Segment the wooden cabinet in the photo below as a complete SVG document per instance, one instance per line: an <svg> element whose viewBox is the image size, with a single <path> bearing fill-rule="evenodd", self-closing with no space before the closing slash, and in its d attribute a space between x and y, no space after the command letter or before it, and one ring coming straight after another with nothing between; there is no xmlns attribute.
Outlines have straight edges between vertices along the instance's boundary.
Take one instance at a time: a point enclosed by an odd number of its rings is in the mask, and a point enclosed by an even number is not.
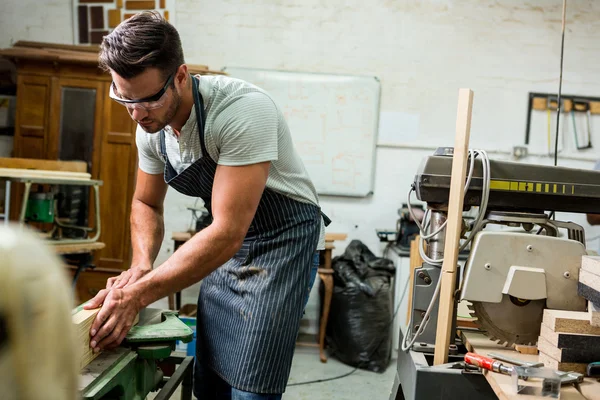
<svg viewBox="0 0 600 400"><path fill-rule="evenodd" d="M129 268L132 255L129 220L137 166L137 151L135 141L135 125L125 107L109 99L110 75L100 70L97 64L97 47L87 46L55 45L33 42L18 42L11 48L0 50L0 55L13 61L17 68L17 108L13 157L74 161L84 161L93 179L100 179L104 183L100 190L101 240L107 246L94 254L96 269L84 273L78 281L77 291L81 301L85 301L104 286L107 278ZM17 219L23 189L15 183L11 206L11 219ZM187 65L192 74L221 74L217 71L210 71L207 66ZM88 220L93 222L93 198L90 197Z"/></svg>
<svg viewBox="0 0 600 400"><path fill-rule="evenodd" d="M83 273L78 280L77 292L82 302L91 298L94 292L104 287L108 277L117 275L130 266L131 250L129 219L137 165L137 152L135 142L135 125L124 107L108 99L110 75L103 72L95 64L87 65L70 62L50 62L43 60L16 57L17 73L17 109L13 156L17 157L68 161L75 160L86 162L93 179L103 180L100 195L101 234L99 241L106 243L105 248L95 253L96 270ZM23 188L14 184L11 208L11 219L17 219ZM90 196L89 211L89 221L93 221L93 197Z"/></svg>

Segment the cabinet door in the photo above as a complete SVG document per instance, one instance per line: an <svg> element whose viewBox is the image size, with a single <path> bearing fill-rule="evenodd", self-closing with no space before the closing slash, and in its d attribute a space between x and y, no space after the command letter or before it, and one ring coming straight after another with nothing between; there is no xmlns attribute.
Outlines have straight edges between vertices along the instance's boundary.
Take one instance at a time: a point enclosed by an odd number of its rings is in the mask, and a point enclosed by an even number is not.
<svg viewBox="0 0 600 400"><path fill-rule="evenodd" d="M87 171L96 179L99 174L99 163L101 140L103 93L103 83L95 79L77 79L62 77L52 77L52 85L51 114L47 148L47 154L49 158L64 161L81 161L87 165ZM95 215L92 190L88 187L82 186L62 185L58 187L59 193L57 205L58 216L69 224L81 226L93 226ZM76 237L80 237L80 233L63 231L67 238L76 233Z"/></svg>
<svg viewBox="0 0 600 400"><path fill-rule="evenodd" d="M19 74L17 82L17 108L15 126L14 149L14 157L41 159L48 158L47 149L49 125L49 114L51 94L51 79L47 77L23 74ZM17 220L19 216L24 189L24 185L15 183L12 188L10 220Z"/></svg>
<svg viewBox="0 0 600 400"><path fill-rule="evenodd" d="M30 75L19 75L17 83L17 107L14 152L14 156L24 158L35 158L42 159L47 158L46 146L48 139L48 133L49 123L48 119L49 113L51 90L51 82L49 77L36 76Z"/></svg>
<svg viewBox="0 0 600 400"><path fill-rule="evenodd" d="M102 233L100 240L106 244L106 248L98 252L96 263L99 267L114 269L128 269L130 265L131 253L130 225L129 220L137 166L137 151L135 143L135 124L129 115L125 107L109 99L108 95L109 83L105 81L104 86L105 99L104 108L104 121L102 131L102 139L100 169L100 178L104 183L100 191L101 201Z"/></svg>
<svg viewBox="0 0 600 400"><path fill-rule="evenodd" d="M104 94L103 89L103 82L96 80L90 80L54 77L52 87L51 120L47 150L48 158L66 161L84 161L88 166L88 170L94 179L99 176L99 167L103 113Z"/></svg>

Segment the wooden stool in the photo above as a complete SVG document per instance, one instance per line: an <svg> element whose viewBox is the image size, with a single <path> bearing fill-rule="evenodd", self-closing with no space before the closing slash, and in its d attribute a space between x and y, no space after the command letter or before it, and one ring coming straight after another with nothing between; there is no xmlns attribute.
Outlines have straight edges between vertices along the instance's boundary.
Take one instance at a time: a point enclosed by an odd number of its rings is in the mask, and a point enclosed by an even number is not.
<svg viewBox="0 0 600 400"><path fill-rule="evenodd" d="M320 319L319 342L320 361L324 363L327 362L327 356L325 353L325 337L334 286L333 278L332 259L332 250L335 248L332 241L327 241L325 246L324 255L324 266L318 269L318 274L324 285L325 293L324 293L322 313Z"/></svg>

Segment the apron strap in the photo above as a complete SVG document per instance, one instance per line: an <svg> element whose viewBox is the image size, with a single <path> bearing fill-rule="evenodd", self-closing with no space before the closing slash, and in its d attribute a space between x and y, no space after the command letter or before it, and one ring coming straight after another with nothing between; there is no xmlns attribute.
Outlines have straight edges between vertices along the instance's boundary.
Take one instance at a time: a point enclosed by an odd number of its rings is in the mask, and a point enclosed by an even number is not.
<svg viewBox="0 0 600 400"><path fill-rule="evenodd" d="M206 148L205 140L204 123L204 106L203 99L199 91L199 87L198 80L194 76L190 74L191 78L192 78L194 103L196 111L196 116L202 155L205 157L211 158Z"/></svg>
<svg viewBox="0 0 600 400"><path fill-rule="evenodd" d="M324 221L325 228L326 227L330 225L332 221L326 214L321 211L320 212L320 213Z"/></svg>

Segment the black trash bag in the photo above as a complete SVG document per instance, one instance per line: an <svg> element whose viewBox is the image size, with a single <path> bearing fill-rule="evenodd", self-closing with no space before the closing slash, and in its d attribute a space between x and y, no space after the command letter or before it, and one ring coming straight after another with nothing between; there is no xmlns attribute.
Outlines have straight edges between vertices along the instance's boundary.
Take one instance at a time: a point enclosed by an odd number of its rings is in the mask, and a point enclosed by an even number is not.
<svg viewBox="0 0 600 400"><path fill-rule="evenodd" d="M334 281L335 285L345 287L350 285L354 285L358 287L370 296L374 295L375 291L366 280L368 277L383 276L393 277L395 269L393 261L383 258L376 257L360 240L352 240L342 255L334 258L332 261L332 265L334 272Z"/></svg>
<svg viewBox="0 0 600 400"><path fill-rule="evenodd" d="M326 333L326 338L333 356L346 364L379 373L383 373L390 363L392 343L391 339L392 295L389 277L377 276L368 278L363 282L373 289L373 295L368 294L359 286L352 284L345 287L335 286L334 287ZM324 286L321 282L320 289L321 299L324 294Z"/></svg>
<svg viewBox="0 0 600 400"><path fill-rule="evenodd" d="M355 268L353 262L340 257L335 257L332 261L334 272L334 285L341 287L357 287L372 297L375 293L373 288L362 280Z"/></svg>

